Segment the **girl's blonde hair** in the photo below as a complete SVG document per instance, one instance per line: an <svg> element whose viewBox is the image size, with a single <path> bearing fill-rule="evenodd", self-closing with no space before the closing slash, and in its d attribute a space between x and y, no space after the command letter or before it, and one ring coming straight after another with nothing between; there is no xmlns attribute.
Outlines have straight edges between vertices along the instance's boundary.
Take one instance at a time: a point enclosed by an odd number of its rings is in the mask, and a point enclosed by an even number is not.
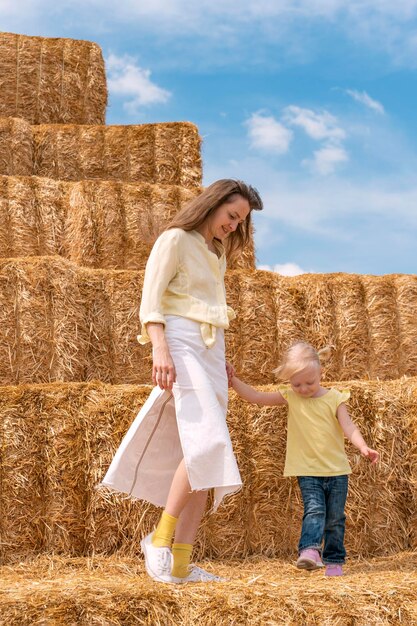
<svg viewBox="0 0 417 626"><path fill-rule="evenodd" d="M280 366L272 371L282 380L288 380L296 374L310 366L315 365L320 368L322 363L329 359L331 355L332 346L327 346L317 351L312 345L306 342L299 341L291 345L288 349Z"/></svg>
<svg viewBox="0 0 417 626"><path fill-rule="evenodd" d="M262 210L263 204L258 191L253 187L239 180L231 179L221 179L211 184L200 194L188 203L174 218L168 225L166 229L179 228L188 231L198 229L214 212L220 205L235 201L238 194L249 202L250 211L245 221L239 224L235 231L230 233L223 243L227 257L232 260L249 242L251 234L251 210Z"/></svg>

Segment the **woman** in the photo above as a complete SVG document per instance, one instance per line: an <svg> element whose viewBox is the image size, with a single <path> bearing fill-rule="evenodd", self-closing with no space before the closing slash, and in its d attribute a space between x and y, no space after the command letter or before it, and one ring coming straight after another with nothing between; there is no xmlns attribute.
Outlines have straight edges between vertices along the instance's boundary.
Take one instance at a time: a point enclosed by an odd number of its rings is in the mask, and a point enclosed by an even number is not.
<svg viewBox="0 0 417 626"><path fill-rule="evenodd" d="M241 181L225 179L212 184L180 211L155 243L146 266L140 313L142 328L139 343L144 344L151 341L153 350L152 379L155 387L124 438L103 481L103 485L165 507L156 530L141 541L147 572L154 580L173 583L208 581L221 579L190 564L193 543L205 508L209 489L214 488L214 511L218 507L223 497L238 490L242 485L226 423L229 366L225 361L223 332L235 314L226 303L224 280L226 256L231 257L242 251L250 237L251 211L263 209L257 190Z"/></svg>

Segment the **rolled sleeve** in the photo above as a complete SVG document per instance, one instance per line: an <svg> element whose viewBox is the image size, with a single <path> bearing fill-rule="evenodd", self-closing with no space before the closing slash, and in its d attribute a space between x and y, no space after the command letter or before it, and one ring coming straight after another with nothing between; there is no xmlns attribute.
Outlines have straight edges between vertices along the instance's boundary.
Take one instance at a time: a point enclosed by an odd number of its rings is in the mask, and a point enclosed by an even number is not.
<svg viewBox="0 0 417 626"><path fill-rule="evenodd" d="M163 314L161 305L162 297L168 285L177 273L178 263L178 246L179 234L178 230L167 230L158 238L153 247L146 266L144 280L140 310L141 333L137 338L138 342L143 345L149 342L150 340L146 327L148 323L160 323L165 325L165 318Z"/></svg>

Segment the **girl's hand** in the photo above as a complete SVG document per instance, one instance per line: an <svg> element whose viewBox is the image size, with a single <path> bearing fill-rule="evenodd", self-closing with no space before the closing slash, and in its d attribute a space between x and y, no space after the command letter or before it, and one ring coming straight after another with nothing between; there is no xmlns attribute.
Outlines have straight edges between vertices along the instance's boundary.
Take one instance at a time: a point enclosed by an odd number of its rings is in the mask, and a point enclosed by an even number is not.
<svg viewBox="0 0 417 626"><path fill-rule="evenodd" d="M225 364L228 381L228 385L229 387L232 386L232 380L235 375L236 374L235 369L230 363L226 361Z"/></svg>
<svg viewBox="0 0 417 626"><path fill-rule="evenodd" d="M371 449L366 446L362 448L361 447L360 451L362 455L370 460L372 464L376 464L378 460L380 455L379 454L376 450Z"/></svg>
<svg viewBox="0 0 417 626"><path fill-rule="evenodd" d="M175 367L173 362L167 345L163 344L153 348L153 360L152 377L153 383L161 388L161 389L172 390L173 383L176 382L176 374Z"/></svg>

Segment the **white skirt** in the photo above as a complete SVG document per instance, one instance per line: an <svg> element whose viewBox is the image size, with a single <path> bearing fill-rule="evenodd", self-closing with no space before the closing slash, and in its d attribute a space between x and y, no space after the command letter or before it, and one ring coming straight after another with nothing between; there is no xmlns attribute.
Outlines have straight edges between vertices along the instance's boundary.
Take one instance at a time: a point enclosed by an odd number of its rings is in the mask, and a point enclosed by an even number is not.
<svg viewBox="0 0 417 626"><path fill-rule="evenodd" d="M158 506L165 506L174 474L183 457L192 491L214 489L213 511L217 509L224 496L236 492L242 485L226 422L228 387L225 366L224 334L222 329L216 329L216 344L211 348L207 348L202 338L200 324L183 317L167 315L165 334L175 367L177 379L171 392L155 387L124 437L101 484L109 488L152 503Z"/></svg>

